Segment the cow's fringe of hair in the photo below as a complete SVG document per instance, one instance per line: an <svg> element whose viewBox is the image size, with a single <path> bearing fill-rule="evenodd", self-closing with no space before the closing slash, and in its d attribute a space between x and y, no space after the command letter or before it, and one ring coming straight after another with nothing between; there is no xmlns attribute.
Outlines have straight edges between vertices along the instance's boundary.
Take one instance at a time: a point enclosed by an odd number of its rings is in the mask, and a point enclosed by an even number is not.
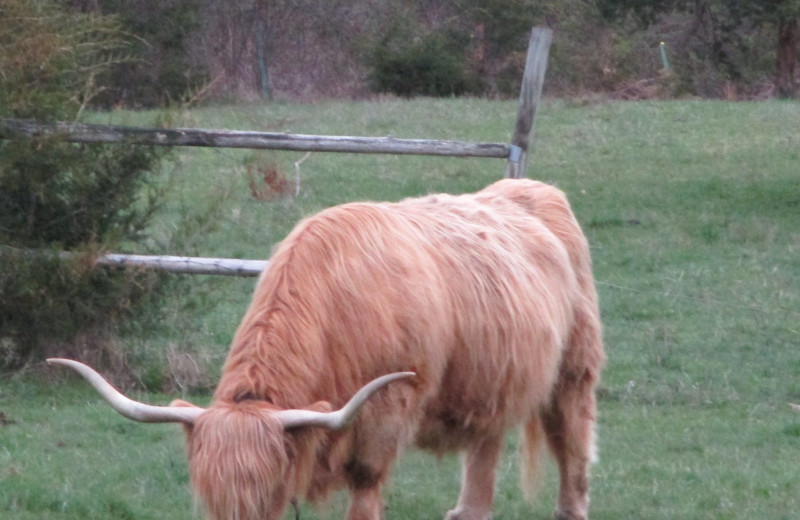
<svg viewBox="0 0 800 520"><path fill-rule="evenodd" d="M211 408L199 418L190 437L189 453L191 478L194 489L212 520L263 520L265 512L283 511L291 496L291 455L287 450L283 427L267 413L257 407L238 404L234 406Z"/></svg>

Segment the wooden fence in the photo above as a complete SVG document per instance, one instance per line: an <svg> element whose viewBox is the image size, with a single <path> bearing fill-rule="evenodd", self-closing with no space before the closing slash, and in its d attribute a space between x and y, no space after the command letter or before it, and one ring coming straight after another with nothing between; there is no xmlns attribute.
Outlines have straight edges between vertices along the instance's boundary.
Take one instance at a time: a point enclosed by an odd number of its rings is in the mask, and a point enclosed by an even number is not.
<svg viewBox="0 0 800 520"><path fill-rule="evenodd" d="M297 151L499 158L507 160L506 178L525 178L534 121L544 79L552 35L549 29L536 27L532 29L520 92L518 114L510 144L382 137L329 136L222 130L143 128L58 122L47 124L30 120L0 119L0 139L24 139L46 135L54 135L68 142L87 143L117 143L122 142L154 146L182 146L261 149ZM258 276L267 265L266 261L195 257L158 256L107 254L95 258L95 265L123 267L145 267L187 274L213 274L239 276Z"/></svg>
<svg viewBox="0 0 800 520"><path fill-rule="evenodd" d="M50 124L43 124L32 120L2 119L0 123L0 138L38 137L52 135L69 142L84 143L128 143L153 146L175 146L260 149L296 151L445 156L509 158L512 146L500 143L479 143L456 141L409 139L381 137L328 136L265 132L176 128L170 129L142 128L119 126L57 122Z"/></svg>

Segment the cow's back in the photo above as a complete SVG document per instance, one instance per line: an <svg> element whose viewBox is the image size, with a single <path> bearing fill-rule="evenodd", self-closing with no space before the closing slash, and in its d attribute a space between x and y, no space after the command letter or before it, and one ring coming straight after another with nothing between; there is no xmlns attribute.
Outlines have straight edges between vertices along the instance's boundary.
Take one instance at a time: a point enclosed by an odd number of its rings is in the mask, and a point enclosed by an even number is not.
<svg viewBox="0 0 800 520"><path fill-rule="evenodd" d="M374 413L405 414L412 423L422 419L417 439L421 445L438 450L456 448L491 431L500 432L534 412L548 397L558 369L562 346L570 328L578 286L565 247L542 221L509 197L484 192L473 195L438 195L392 203L351 203L325 210L299 224L277 250L254 296L254 301L238 332L216 397L227 398L250 392L284 406L303 406L321 399L340 406L367 380L393 371L414 370L418 375L410 385L396 385L366 408L360 423L369 424ZM244 389L252 381L264 388Z"/></svg>

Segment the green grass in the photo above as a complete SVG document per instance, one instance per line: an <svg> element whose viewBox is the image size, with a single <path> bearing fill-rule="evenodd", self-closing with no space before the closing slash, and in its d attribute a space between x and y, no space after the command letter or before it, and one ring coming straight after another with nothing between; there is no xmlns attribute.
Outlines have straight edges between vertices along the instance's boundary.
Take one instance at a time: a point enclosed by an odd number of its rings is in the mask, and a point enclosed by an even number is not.
<svg viewBox="0 0 800 520"><path fill-rule="evenodd" d="M786 404L800 398L800 103L735 103L696 101L591 104L551 101L540 107L529 176L556 184L567 192L592 245L609 359L600 394L600 461L592 473L592 519L790 519L800 510L800 415ZM0 411L8 424L0 423L0 519L194 519L179 427L130 424L106 408L85 385L72 379L49 381L25 375L0 380ZM246 165L256 159L276 162L292 183L300 153L181 149L174 164L176 192L156 224L156 236L167 236L179 215L221 207L210 225L183 252L208 256L268 257L271 247L302 217L330 205L354 199L395 199L436 191L471 192L502 176L505 164L496 160L314 154L302 164L302 187L299 197L269 202L252 200L247 186ZM516 109L515 103L451 99L344 103L252 105L199 109L173 115L173 125L313 133L508 141ZM177 294L164 317L165 329L126 339L143 375L165 369L167 349L191 352L214 376L252 293L253 280L199 277ZM412 450L402 459L387 495L390 518L438 518L454 504L458 491L458 462L455 456L437 460ZM526 505L516 484L515 435L509 437L509 455L500 466L495 519L548 518L554 504L557 475L551 466L537 503ZM347 501L335 496L327 513L303 505L302 518L340 518ZM97 122L145 124L152 113L94 114ZM175 396L139 395L162 404Z"/></svg>

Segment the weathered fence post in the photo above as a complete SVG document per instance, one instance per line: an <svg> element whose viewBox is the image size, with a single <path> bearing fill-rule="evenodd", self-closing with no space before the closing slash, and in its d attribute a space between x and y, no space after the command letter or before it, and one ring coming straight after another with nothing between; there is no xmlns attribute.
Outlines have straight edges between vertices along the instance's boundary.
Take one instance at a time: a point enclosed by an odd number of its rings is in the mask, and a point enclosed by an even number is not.
<svg viewBox="0 0 800 520"><path fill-rule="evenodd" d="M505 178L521 178L525 177L528 159L528 153L535 115L542 89L552 37L552 31L546 28L536 27L532 29L520 93L518 114L511 142L511 153L508 159Z"/></svg>

